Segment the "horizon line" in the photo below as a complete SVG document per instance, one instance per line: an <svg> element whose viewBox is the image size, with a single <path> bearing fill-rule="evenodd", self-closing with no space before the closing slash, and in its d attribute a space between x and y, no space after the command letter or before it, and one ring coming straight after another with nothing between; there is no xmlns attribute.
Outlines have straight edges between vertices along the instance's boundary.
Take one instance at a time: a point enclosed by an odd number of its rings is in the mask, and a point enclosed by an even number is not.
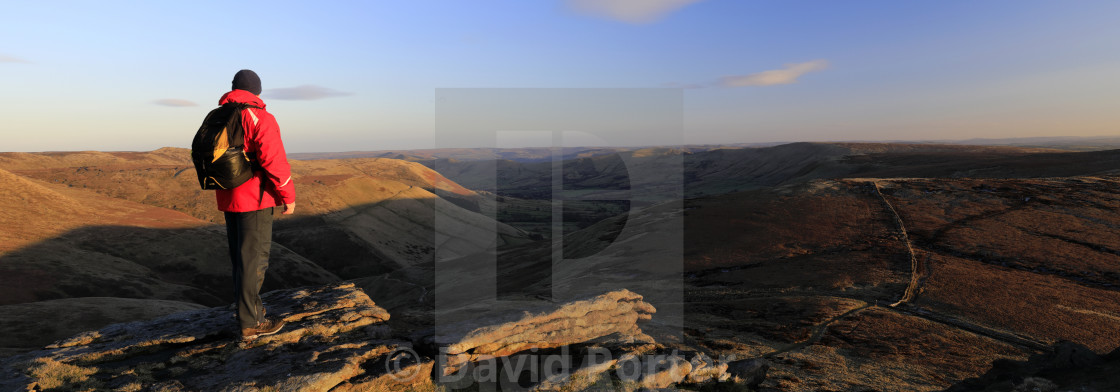
<svg viewBox="0 0 1120 392"><path fill-rule="evenodd" d="M342 150L328 151L286 152L290 154L361 153L378 152L457 150L506 150L551 148L558 147L564 149L575 148L596 149L624 149L705 147L714 146L767 147L799 143L815 143L828 144L851 143L888 144L958 144L965 145L969 142L980 142L1029 143L1033 141L1064 141L1106 139L1116 139L1120 143L1120 134L1113 135L1079 136L1034 136L1012 137L982 137L963 139L867 139L811 140L760 142L695 143L675 145L666 144L660 145L651 145L601 146L591 145L569 146L530 146L508 147L485 147L481 146L467 147L432 147L364 150ZM121 153L128 152L152 152L169 148L189 149L189 147L163 146L149 150L51 150L29 151L0 151L0 153L67 153L90 152Z"/></svg>

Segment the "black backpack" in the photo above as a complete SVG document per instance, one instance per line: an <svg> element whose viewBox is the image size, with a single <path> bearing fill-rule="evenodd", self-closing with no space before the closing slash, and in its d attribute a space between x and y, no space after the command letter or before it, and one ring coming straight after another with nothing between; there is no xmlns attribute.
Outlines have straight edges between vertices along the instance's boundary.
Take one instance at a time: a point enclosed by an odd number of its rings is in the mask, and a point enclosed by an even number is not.
<svg viewBox="0 0 1120 392"><path fill-rule="evenodd" d="M224 189L232 189L248 181L252 177L256 162L244 150L244 133L241 114L242 110L251 107L261 109L252 105L231 102L211 111L202 123L193 140L191 154L201 188L205 190Z"/></svg>

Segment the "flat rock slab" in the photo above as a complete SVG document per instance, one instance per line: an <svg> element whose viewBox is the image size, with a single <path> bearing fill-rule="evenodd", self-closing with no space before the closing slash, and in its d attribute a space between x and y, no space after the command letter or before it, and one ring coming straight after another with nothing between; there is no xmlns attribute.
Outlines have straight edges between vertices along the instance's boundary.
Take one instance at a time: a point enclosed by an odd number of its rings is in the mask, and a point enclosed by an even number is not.
<svg viewBox="0 0 1120 392"><path fill-rule="evenodd" d="M588 299L553 305L545 305L529 310L514 306L507 309L491 308L486 311L484 317L446 325L437 325L434 342L446 356L444 374L449 374L465 363L505 356L533 349L547 349L589 342L612 343L652 343L653 339L642 331L637 323L650 320L656 309L636 293L623 289L605 293Z"/></svg>

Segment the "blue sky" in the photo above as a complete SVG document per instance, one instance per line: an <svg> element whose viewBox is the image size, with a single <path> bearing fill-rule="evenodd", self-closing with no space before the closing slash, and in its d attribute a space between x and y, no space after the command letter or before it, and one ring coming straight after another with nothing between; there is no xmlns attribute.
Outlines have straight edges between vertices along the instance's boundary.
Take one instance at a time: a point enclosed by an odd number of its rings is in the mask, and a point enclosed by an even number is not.
<svg viewBox="0 0 1120 392"><path fill-rule="evenodd" d="M269 110L277 115L289 152L428 148L434 146L434 96L437 88L683 88L683 142L691 144L819 140L919 140L991 137L1120 135L1120 2L1005 0L964 1L630 0L414 1L350 2L15 2L4 4L0 20L0 151L89 150L149 150L165 146L187 147L195 129L240 68L255 69L262 77Z"/></svg>

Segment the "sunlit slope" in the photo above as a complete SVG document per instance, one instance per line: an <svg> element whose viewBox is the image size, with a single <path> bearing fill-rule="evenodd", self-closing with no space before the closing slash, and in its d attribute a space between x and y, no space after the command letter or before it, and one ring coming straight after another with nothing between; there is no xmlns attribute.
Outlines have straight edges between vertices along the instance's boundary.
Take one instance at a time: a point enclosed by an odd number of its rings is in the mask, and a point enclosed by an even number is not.
<svg viewBox="0 0 1120 392"><path fill-rule="evenodd" d="M30 179L0 168L0 203L8 207L0 217L0 328L0 354L40 347L57 338L112 323L149 318L204 306L223 306L232 302L229 259L224 229L181 212L107 196L90 189ZM264 289L322 284L338 281L338 277L303 257L275 243Z"/></svg>
<svg viewBox="0 0 1120 392"><path fill-rule="evenodd" d="M0 167L21 176L70 187L85 188L107 196L180 211L206 221L222 222L221 213L215 209L213 192L200 190L188 150L176 148L164 148L149 152L70 152L48 153L0 153ZM308 197L299 210L304 215L327 213L349 205L378 201L378 195L362 196L363 189L339 189L336 183L350 178L363 177L377 181L396 182L469 199L474 193L421 165L397 160L372 158L336 161L291 161L298 193L308 192ZM326 186L343 193L315 192L316 187Z"/></svg>
<svg viewBox="0 0 1120 392"><path fill-rule="evenodd" d="M450 254L464 254L476 251L482 241L471 237L498 230L503 241L524 237L525 233L476 213L483 198L421 164L392 159L367 158L341 160L291 161L297 192L297 214L293 217L284 217L276 225L275 237L277 241L340 276L353 278L386 272L400 267L431 260L438 225L442 226L441 242L446 242ZM0 153L0 163L16 174L65 187L89 190L105 196L179 211L209 222L222 223L222 215L215 207L212 192L199 190L187 149L166 148L150 152L128 153L79 152L67 153ZM444 220L436 223L434 210L437 206Z"/></svg>
<svg viewBox="0 0 1120 392"><path fill-rule="evenodd" d="M92 151L70 152L41 152L33 153L11 152L0 152L0 167L10 170L18 171L44 169L75 168L93 166L114 167L118 166L127 167L146 167L185 165L191 165L189 150L178 148L167 147L148 152L110 152Z"/></svg>
<svg viewBox="0 0 1120 392"><path fill-rule="evenodd" d="M215 210L212 192L204 192L199 188L188 150L176 148L164 148L149 152L70 152L48 153L0 153L0 168L25 177L73 188L86 189L110 197L178 211L209 222L221 222L221 213Z"/></svg>
<svg viewBox="0 0 1120 392"><path fill-rule="evenodd" d="M67 229L81 225L83 221L96 214L91 210L77 201L67 197L55 190L2 169L0 169L0 202L7 206L7 212L0 216L0 251L9 251L39 240L46 239L63 232Z"/></svg>
<svg viewBox="0 0 1120 392"><path fill-rule="evenodd" d="M0 202L13 207L3 214L3 251L0 260L0 305L70 297L114 297L163 299L214 305L226 302L228 295L229 263L224 232L198 219L179 212L106 196L87 190L24 178L0 169ZM304 258L278 246L268 284L280 286L321 283L336 281L337 277Z"/></svg>
<svg viewBox="0 0 1120 392"><path fill-rule="evenodd" d="M110 198L92 193L29 180L0 169L0 203L11 207L0 218L3 253L0 257L0 305L77 296L104 296L149 297L176 300L206 299L213 301L212 296L190 287L159 280L157 272L135 262L102 253L82 249L71 241L60 239L66 233L96 225L135 225L140 227L191 230L202 222L181 213Z"/></svg>

